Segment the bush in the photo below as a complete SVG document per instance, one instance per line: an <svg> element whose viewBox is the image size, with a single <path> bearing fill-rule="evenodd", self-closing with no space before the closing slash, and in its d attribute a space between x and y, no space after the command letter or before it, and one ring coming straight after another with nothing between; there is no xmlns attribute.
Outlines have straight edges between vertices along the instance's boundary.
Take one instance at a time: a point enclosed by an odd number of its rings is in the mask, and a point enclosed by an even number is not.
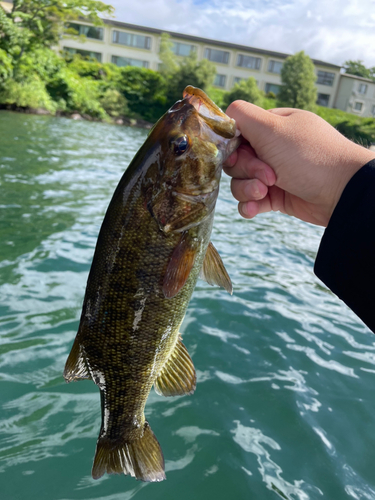
<svg viewBox="0 0 375 500"><path fill-rule="evenodd" d="M277 102L274 98L270 98L266 96L264 96L260 104L258 105L260 106L264 109L268 110L269 109L275 108L277 104Z"/></svg>
<svg viewBox="0 0 375 500"><path fill-rule="evenodd" d="M100 99L100 103L103 108L108 115L114 118L127 115L129 110L126 98L117 90L111 88L107 88L104 93Z"/></svg>
<svg viewBox="0 0 375 500"><path fill-rule="evenodd" d="M199 61L198 62L196 53L194 52L189 56L185 57L179 64L176 71L168 75L165 75L167 90L166 92L168 108L178 100L182 99L183 91L187 85L191 85L206 91L213 82L216 71L215 65L206 59Z"/></svg>
<svg viewBox="0 0 375 500"><path fill-rule="evenodd" d="M259 105L262 101L263 93L257 86L256 80L252 76L235 84L231 91L226 94L224 100L225 106L229 106L230 103L236 100L243 100L255 104Z"/></svg>
<svg viewBox="0 0 375 500"><path fill-rule="evenodd" d="M96 60L96 59L84 57L78 54L77 54L72 57L66 57L69 69L74 72L78 75L82 77L88 77L96 80L100 80L104 79L108 75L105 69L105 65Z"/></svg>
<svg viewBox="0 0 375 500"><path fill-rule="evenodd" d="M117 83L117 88L127 100L129 109L134 116L153 122L157 121L166 110L165 85L162 77L158 72L143 68L127 66L120 68L119 79Z"/></svg>
<svg viewBox="0 0 375 500"><path fill-rule="evenodd" d="M47 85L47 89L52 99L57 102L57 110L65 112L76 112L89 115L95 118L104 119L108 118L107 114L101 105L100 101L101 93L101 82L87 78L83 78L68 68L64 68L55 75Z"/></svg>
<svg viewBox="0 0 375 500"><path fill-rule="evenodd" d="M371 118L367 119L358 119L353 122L348 121L344 121L337 124L336 129L346 137L349 139L366 147L370 146L373 143L375 143L375 127L374 120Z"/></svg>
<svg viewBox="0 0 375 500"><path fill-rule="evenodd" d="M219 89L215 87L209 87L206 91L207 94L213 102L222 109L225 110L226 107L225 102L225 98L227 93L225 90Z"/></svg>
<svg viewBox="0 0 375 500"><path fill-rule="evenodd" d="M8 55L6 51L2 49L0 49L0 84L12 76L13 70L12 58Z"/></svg>
<svg viewBox="0 0 375 500"><path fill-rule="evenodd" d="M8 79L4 84L2 89L0 92L0 103L3 104L15 107L36 109L41 108L53 113L56 111L56 105L52 100L47 91L44 82L36 75L29 76L29 78L22 82L17 81L12 78Z"/></svg>
<svg viewBox="0 0 375 500"><path fill-rule="evenodd" d="M18 59L16 61L14 72L14 78L20 81L34 74L38 75L42 81L46 83L65 65L63 60L51 49L47 48L38 48L31 52L24 52L22 56Z"/></svg>

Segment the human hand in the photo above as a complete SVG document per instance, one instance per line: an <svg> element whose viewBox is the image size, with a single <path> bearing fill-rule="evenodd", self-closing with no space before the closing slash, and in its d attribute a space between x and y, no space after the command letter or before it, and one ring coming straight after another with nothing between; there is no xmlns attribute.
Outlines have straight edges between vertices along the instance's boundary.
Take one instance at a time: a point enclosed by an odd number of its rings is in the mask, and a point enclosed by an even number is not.
<svg viewBox="0 0 375 500"><path fill-rule="evenodd" d="M232 177L231 187L233 195L239 202L239 212L245 218L251 218L260 213L271 211L279 211L311 223L326 226L338 201L348 181L362 166L375 157L375 153L347 139L324 120L313 113L291 108L281 108L266 111L245 101L235 101L226 110L227 115L235 119L241 134L248 142L242 145L228 158L225 172Z"/></svg>

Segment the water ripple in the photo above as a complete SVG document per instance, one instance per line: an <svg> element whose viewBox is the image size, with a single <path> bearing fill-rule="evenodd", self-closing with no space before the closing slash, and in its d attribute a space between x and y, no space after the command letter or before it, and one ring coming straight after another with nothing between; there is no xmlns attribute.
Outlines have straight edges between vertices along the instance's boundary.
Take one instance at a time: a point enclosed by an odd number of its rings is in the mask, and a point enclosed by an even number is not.
<svg viewBox="0 0 375 500"><path fill-rule="evenodd" d="M165 453L168 481L157 485L139 484L129 478L107 476L96 482L90 477L90 471L101 419L98 389L89 381L66 385L61 377L64 364L76 332L85 285L103 214L118 180L146 135L145 131L100 124L0 112L0 180L2 188L0 231L2 241L0 264L0 486L4 499L29 498L31 493L40 500L145 500L180 496L181 500L211 498L312 499L323 497L332 500L374 498L375 402L373 397L375 353L375 338L350 310L320 283L311 270L323 230L279 214L264 214L249 222L240 218L229 188L229 178L223 177L212 239L224 262L234 284L234 296L199 280L181 331L197 370L197 391L190 397L162 398L151 392L145 414Z"/></svg>

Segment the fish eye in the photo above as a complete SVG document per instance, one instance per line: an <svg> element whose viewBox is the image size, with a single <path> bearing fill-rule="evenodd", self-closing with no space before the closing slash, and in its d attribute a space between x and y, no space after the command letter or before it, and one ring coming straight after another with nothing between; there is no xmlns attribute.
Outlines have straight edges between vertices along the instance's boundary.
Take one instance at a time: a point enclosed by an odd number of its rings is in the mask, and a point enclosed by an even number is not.
<svg viewBox="0 0 375 500"><path fill-rule="evenodd" d="M189 142L188 138L185 134L184 136L179 137L173 141L173 146L174 152L177 156L181 155L187 150L189 146Z"/></svg>

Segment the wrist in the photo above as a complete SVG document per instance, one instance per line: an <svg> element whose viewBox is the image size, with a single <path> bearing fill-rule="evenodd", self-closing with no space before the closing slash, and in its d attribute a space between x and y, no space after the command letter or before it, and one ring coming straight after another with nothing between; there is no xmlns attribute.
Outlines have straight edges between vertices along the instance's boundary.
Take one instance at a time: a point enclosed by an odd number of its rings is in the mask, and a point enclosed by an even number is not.
<svg viewBox="0 0 375 500"><path fill-rule="evenodd" d="M331 188L329 199L328 222L340 199L345 188L350 180L362 167L375 158L375 152L354 143L348 139L345 139L345 143L342 143L339 151L333 152L336 159L335 165L331 170L332 177L330 182Z"/></svg>

